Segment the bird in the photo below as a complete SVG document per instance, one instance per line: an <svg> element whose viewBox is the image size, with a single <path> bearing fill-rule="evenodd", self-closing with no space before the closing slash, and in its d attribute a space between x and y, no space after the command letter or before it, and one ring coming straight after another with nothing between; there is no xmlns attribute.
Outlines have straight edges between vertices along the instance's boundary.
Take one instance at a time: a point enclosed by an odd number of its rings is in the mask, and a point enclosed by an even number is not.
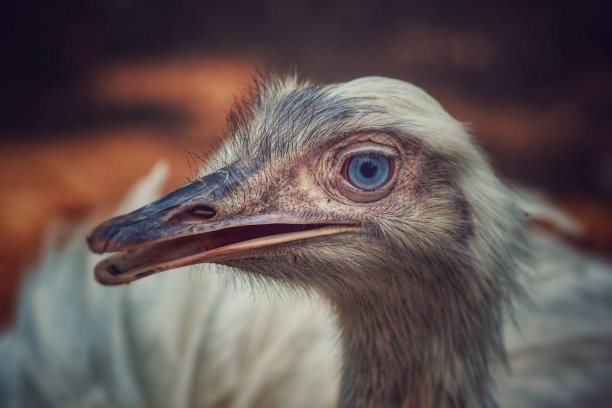
<svg viewBox="0 0 612 408"><path fill-rule="evenodd" d="M290 407L323 406L354 407L491 407L608 406L612 373L612 267L608 262L581 252L531 225L526 208L539 208L499 178L470 131L422 89L406 82L382 77L365 77L343 83L318 84L274 76L259 80L228 115L227 141L188 184L156 200L164 169L159 167L128 196L122 210L139 208L98 225L86 238L93 255L84 251L80 230L62 251L48 247L22 291L16 325L0 338L0 400L7 406L57 406Z"/></svg>

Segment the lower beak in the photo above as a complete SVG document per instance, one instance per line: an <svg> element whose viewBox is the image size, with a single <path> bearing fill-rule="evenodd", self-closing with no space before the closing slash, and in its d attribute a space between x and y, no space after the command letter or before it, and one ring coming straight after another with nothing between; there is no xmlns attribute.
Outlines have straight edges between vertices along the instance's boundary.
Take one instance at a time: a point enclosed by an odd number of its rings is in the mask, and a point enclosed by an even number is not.
<svg viewBox="0 0 612 408"><path fill-rule="evenodd" d="M129 214L108 220L96 228L87 239L90 249L97 253L118 252L95 266L95 276L98 282L107 285L125 284L146 276L174 268L206 262L217 262L251 256L262 248L330 235L361 231L356 225L310 220L306 224L298 217L287 214L260 214L245 216L221 217L219 204L223 196L238 188L253 170L229 166L220 171L186 185L163 198Z"/></svg>

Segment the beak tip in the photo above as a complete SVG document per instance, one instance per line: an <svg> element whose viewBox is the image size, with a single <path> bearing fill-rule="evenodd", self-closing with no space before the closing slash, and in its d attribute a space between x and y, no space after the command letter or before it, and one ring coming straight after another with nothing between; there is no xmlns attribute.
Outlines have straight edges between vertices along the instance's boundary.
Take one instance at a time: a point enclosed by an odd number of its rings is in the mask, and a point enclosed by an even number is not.
<svg viewBox="0 0 612 408"><path fill-rule="evenodd" d="M116 235L120 232L123 225L116 222L116 219L111 219L97 226L86 238L88 245L91 251L98 254L102 254L108 252L115 252L119 250L119 246L115 239Z"/></svg>
<svg viewBox="0 0 612 408"><path fill-rule="evenodd" d="M122 276L124 272L119 269L111 260L106 259L96 264L94 271L94 277L97 282L103 285L108 286L112 286L124 284L128 283L132 280L127 279L123 276Z"/></svg>
<svg viewBox="0 0 612 408"><path fill-rule="evenodd" d="M88 235L86 239L89 249L93 252L97 254L101 254L106 252L106 244L108 243L101 239L97 233L96 235L97 229Z"/></svg>

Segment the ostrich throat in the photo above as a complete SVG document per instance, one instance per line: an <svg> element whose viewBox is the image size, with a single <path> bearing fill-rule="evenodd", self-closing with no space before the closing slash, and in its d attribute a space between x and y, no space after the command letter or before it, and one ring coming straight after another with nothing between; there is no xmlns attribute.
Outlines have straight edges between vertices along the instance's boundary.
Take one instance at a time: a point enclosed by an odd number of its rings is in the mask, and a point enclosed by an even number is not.
<svg viewBox="0 0 612 408"><path fill-rule="evenodd" d="M400 279L396 277L414 276L415 271L378 271L380 278L387 281L382 292L374 292L352 299L335 299L340 328L343 353L343 370L338 407L397 407L412 408L476 406L481 407L495 406L491 393L489 365L501 348L497 343L499 327L497 306L489 304L481 297L473 300L474 282L465 279L467 272L461 266L448 264L455 278L429 270L430 279L426 281Z"/></svg>

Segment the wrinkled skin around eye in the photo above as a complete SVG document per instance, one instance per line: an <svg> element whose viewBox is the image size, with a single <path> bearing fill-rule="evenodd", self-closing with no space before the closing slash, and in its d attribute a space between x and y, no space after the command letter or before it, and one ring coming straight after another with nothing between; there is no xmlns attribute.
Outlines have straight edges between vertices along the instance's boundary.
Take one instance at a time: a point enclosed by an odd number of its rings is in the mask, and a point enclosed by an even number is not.
<svg viewBox="0 0 612 408"><path fill-rule="evenodd" d="M392 169L392 165L389 159L383 155L374 153L357 154L349 159L346 164L345 175L348 181L356 188L367 191L371 191L381 187L389 180Z"/></svg>
<svg viewBox="0 0 612 408"><path fill-rule="evenodd" d="M346 136L334 145L315 153L308 161L308 174L325 195L328 200L333 200L351 208L344 207L341 211L359 212L362 204L372 203L373 207L376 202L385 198L393 191L402 169L403 158L405 154L404 146L392 136L386 134L372 133L361 133L350 136Z"/></svg>

